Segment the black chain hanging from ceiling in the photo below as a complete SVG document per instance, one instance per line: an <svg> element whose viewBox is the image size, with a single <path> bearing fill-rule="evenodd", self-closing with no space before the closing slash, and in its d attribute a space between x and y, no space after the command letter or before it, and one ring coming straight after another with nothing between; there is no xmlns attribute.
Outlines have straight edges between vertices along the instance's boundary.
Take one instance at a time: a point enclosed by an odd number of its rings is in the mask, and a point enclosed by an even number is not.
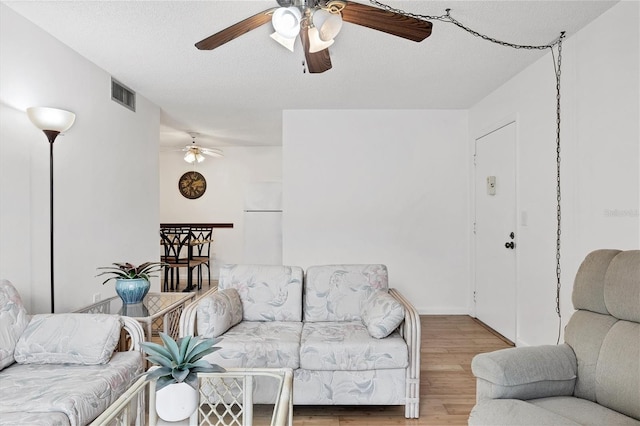
<svg viewBox="0 0 640 426"><path fill-rule="evenodd" d="M556 245L556 276L557 280L556 297L556 312L558 316L558 332L556 345L560 343L562 321L560 305L561 275L561 266L560 262L561 254L561 164L561 138L560 134L561 126L561 71L562 49L562 41L565 34L563 31L557 43L558 47L558 51L557 62L552 48L551 50L552 57L554 61L554 66L556 81L556 170L557 174L556 179L557 220Z"/></svg>
<svg viewBox="0 0 640 426"><path fill-rule="evenodd" d="M560 303L561 281L561 167L561 91L561 77L562 43L566 33L562 31L559 37L551 43L546 45L523 45L502 41L480 33L466 26L455 19L450 14L451 9L447 9L444 15L435 16L416 14L399 9L393 8L376 0L370 0L370 3L385 10L422 20L435 20L450 23L479 38L499 45L516 49L533 50L541 50L550 49L553 60L556 83L556 196L556 217L557 221L556 238L556 292L555 309L558 316L558 332L556 344L559 344L561 332L562 320ZM556 45L558 47L557 62L553 49Z"/></svg>

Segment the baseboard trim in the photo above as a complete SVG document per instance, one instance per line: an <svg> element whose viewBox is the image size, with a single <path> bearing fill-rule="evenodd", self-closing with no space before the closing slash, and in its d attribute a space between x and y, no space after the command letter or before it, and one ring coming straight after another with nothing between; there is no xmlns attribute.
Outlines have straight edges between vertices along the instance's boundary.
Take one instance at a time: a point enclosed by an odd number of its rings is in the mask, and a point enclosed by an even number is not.
<svg viewBox="0 0 640 426"><path fill-rule="evenodd" d="M420 315L470 315L467 308L457 307L438 308L438 307L434 308L432 307L428 308L422 307L416 307L416 309Z"/></svg>

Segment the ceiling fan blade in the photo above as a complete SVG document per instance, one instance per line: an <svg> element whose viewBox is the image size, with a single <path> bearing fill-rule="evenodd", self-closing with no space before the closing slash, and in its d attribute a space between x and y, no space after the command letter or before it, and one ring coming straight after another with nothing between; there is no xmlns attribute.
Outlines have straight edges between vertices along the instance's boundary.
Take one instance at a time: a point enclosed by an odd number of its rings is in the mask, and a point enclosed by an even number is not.
<svg viewBox="0 0 640 426"><path fill-rule="evenodd" d="M300 31L300 36L302 43L304 49L307 67L310 73L322 73L332 68L330 56L328 48L314 53L309 52L310 43L308 33L305 29Z"/></svg>
<svg viewBox="0 0 640 426"><path fill-rule="evenodd" d="M213 148L200 148L200 152L203 154L204 154L215 157L224 157L224 156L221 150Z"/></svg>
<svg viewBox="0 0 640 426"><path fill-rule="evenodd" d="M195 44L196 47L201 50L212 50L242 35L271 21L273 12L277 8L270 8L234 24L227 28L204 39Z"/></svg>
<svg viewBox="0 0 640 426"><path fill-rule="evenodd" d="M407 16L375 7L350 1L346 1L346 6L341 10L343 21L363 26L417 42L422 41L430 35L432 30L432 23L430 22Z"/></svg>

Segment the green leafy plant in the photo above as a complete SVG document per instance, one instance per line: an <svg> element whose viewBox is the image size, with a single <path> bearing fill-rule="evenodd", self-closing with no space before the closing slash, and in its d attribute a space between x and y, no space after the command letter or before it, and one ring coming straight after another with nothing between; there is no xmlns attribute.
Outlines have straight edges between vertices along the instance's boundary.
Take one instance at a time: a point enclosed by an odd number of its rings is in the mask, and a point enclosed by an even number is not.
<svg viewBox="0 0 640 426"><path fill-rule="evenodd" d="M141 342L142 350L148 355L146 359L160 367L151 369L145 373L147 380L157 378L156 391L170 384L183 382L198 390L197 376L197 372L224 372L226 369L201 358L220 349L214 346L220 339L213 338L205 339L198 337L187 336L175 341L169 336L160 331L160 336L164 345L151 342Z"/></svg>
<svg viewBox="0 0 640 426"><path fill-rule="evenodd" d="M167 265L163 262L146 262L136 266L130 263L113 263L112 266L96 268L99 270L105 270L95 276L112 275L101 284L104 284L111 280L120 279L137 279L142 278L148 281L150 277L154 277L153 273L161 270Z"/></svg>

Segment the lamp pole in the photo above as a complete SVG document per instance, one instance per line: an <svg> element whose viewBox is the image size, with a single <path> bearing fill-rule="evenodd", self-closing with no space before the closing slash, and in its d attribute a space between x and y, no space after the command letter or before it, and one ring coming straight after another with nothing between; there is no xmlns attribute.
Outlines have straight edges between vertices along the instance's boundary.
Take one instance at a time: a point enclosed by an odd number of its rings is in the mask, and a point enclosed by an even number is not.
<svg viewBox="0 0 640 426"><path fill-rule="evenodd" d="M55 311L54 295L55 291L54 278L54 172L53 149L55 139L60 132L51 130L44 130L50 145L49 155L50 161L50 274L51 312L54 313Z"/></svg>
<svg viewBox="0 0 640 426"><path fill-rule="evenodd" d="M50 273L51 311L53 314L55 310L54 295L55 291L54 278L54 173L53 150L54 141L59 134L69 129L73 124L75 120L75 114L68 111L54 108L44 107L32 107L27 109L27 114L32 123L44 132L49 142L50 148L49 156L50 158Z"/></svg>

